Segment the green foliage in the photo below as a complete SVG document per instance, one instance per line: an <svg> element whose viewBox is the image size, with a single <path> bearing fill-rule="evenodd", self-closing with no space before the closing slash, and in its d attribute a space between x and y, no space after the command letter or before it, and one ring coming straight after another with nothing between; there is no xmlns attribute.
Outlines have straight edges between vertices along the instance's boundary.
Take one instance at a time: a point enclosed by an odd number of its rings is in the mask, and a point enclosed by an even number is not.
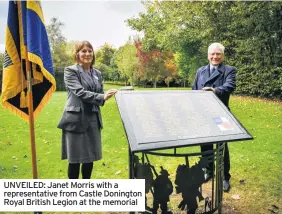
<svg viewBox="0 0 282 214"><path fill-rule="evenodd" d="M138 80L137 73L138 63L138 59L136 55L137 51L136 47L132 44L130 43L128 43L118 49L114 56L114 60L120 73L122 78L125 80L126 84L130 81L133 85L137 78Z"/></svg>
<svg viewBox="0 0 282 214"><path fill-rule="evenodd" d="M256 2L228 1L159 1L156 5L155 3L146 1L144 5L146 12L141 14L136 18L127 19L127 23L131 28L143 33L144 37L142 40L143 50L166 50L174 53L176 57L175 62L181 78L184 80L189 80L190 85L193 82L195 71L200 67L208 63L207 58L207 49L209 44L213 42L221 42L225 47L226 63L236 67L238 71L237 78L237 93L249 95L272 97L282 98L281 72L282 64L282 47L281 43L282 39L282 6L280 2L266 2L260 1Z"/></svg>
<svg viewBox="0 0 282 214"><path fill-rule="evenodd" d="M103 78L106 81L119 81L120 79L120 73L119 73L115 58L116 49L111 46L112 45L106 44L101 47L101 48L97 50L95 54L96 60L95 67L102 72Z"/></svg>
<svg viewBox="0 0 282 214"><path fill-rule="evenodd" d="M56 91L65 91L64 76L63 68L64 69L63 67L61 70L62 71L55 71L56 88Z"/></svg>
<svg viewBox="0 0 282 214"><path fill-rule="evenodd" d="M112 80L112 78L114 71L112 68L102 63L99 63L95 65L95 69L96 68L100 71L101 71L103 79L104 80Z"/></svg>
<svg viewBox="0 0 282 214"><path fill-rule="evenodd" d="M101 63L108 66L111 66L111 59L112 59L114 54L116 51L116 49L111 46L112 45L106 44L101 47L101 48L96 51L95 55L96 59L96 63L99 64Z"/></svg>
<svg viewBox="0 0 282 214"><path fill-rule="evenodd" d="M282 51L281 40L282 38L281 25L282 19L282 7L280 3L276 2L245 2L241 4L236 4L237 10L234 11L238 22L232 24L230 29L238 35L238 37L235 42L234 53L230 58L230 61L239 69L237 93L259 96L274 97L282 98L281 94L282 92L281 77L282 61L281 63Z"/></svg>
<svg viewBox="0 0 282 214"><path fill-rule="evenodd" d="M193 83L195 73L198 67L198 61L199 61L197 57L193 56L190 56L190 57L182 52L177 52L175 55L175 63L176 65L180 76L183 81L183 87L187 86L185 85L186 81L188 81L188 84L191 85L192 81ZM190 60L190 63L186 63L189 62Z"/></svg>
<svg viewBox="0 0 282 214"><path fill-rule="evenodd" d="M62 44L58 44L55 48L53 54L52 52L53 63L54 69L57 69L61 67L65 67L70 65L74 63L71 56L66 53L66 43Z"/></svg>
<svg viewBox="0 0 282 214"><path fill-rule="evenodd" d="M75 41L71 40L73 41L67 41L66 44L66 49L65 47L66 54L72 58L73 62L75 62L74 59L74 53L75 45L80 41Z"/></svg>

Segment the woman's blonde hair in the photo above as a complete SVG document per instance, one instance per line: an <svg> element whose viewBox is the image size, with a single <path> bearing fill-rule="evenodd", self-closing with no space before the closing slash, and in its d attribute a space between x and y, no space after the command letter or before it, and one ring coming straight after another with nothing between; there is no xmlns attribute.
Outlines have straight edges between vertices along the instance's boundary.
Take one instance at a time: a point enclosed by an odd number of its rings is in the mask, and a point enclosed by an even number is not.
<svg viewBox="0 0 282 214"><path fill-rule="evenodd" d="M76 63L80 63L79 58L79 51L85 46L91 49L92 49L93 53L93 59L91 63L91 65L92 67L95 63L95 56L93 47L90 42L86 41L82 41L78 42L75 46L74 55L74 59Z"/></svg>

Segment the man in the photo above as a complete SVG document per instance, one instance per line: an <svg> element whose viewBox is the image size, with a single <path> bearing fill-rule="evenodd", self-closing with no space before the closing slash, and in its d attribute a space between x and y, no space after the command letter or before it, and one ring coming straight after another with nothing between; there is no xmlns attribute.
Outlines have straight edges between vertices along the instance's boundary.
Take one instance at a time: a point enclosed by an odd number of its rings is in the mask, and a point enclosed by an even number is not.
<svg viewBox="0 0 282 214"><path fill-rule="evenodd" d="M212 43L208 49L208 59L210 64L202 67L198 69L192 89L197 90L211 91L216 94L219 99L223 102L228 109L230 94L235 90L236 86L236 69L230 66L223 65L224 57L224 51L225 47L219 43ZM230 166L229 152L227 142L226 144L224 154L224 174L223 189L226 193L230 188L230 182L229 182L231 175L229 174ZM205 179L206 181L210 180L213 174L213 164L209 164L206 168L205 173ZM205 145L201 146L201 151L203 152L214 149L212 144L210 145Z"/></svg>

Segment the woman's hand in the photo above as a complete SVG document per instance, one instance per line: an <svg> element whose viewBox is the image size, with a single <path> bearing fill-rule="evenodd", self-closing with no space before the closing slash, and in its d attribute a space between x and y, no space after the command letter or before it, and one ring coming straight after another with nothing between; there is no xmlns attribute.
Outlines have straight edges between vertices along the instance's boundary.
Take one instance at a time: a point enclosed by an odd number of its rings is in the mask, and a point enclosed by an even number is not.
<svg viewBox="0 0 282 214"><path fill-rule="evenodd" d="M117 89L109 89L104 95L104 99L105 101L112 97L117 91Z"/></svg>

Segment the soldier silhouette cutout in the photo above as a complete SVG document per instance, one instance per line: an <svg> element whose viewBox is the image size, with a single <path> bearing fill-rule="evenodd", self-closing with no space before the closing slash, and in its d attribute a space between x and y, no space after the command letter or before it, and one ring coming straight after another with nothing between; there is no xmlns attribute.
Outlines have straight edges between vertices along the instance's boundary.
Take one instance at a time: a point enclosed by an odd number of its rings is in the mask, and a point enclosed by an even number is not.
<svg viewBox="0 0 282 214"><path fill-rule="evenodd" d="M141 164L139 161L139 157L135 155L134 156L134 168L133 166L134 172L134 177L138 179L145 179L145 209L150 211L153 209L147 206L147 199L146 194L149 193L150 189L152 188L153 180L153 174L151 169L151 165L148 163Z"/></svg>
<svg viewBox="0 0 282 214"><path fill-rule="evenodd" d="M160 174L159 176L155 170L154 171L156 175L156 178L153 183L154 190L153 195L154 199L153 200L153 214L157 214L157 213L159 206L160 206L162 214L169 214L173 212L168 211L167 204L168 200L169 202L169 197L172 193L173 191L173 187L172 183L169 178L169 174L167 170L163 169L162 165L160 168L161 168Z"/></svg>
<svg viewBox="0 0 282 214"><path fill-rule="evenodd" d="M210 214L211 212L211 201L208 196L207 198L206 196L205 201L205 210L204 214ZM209 210L207 210L208 207Z"/></svg>
<svg viewBox="0 0 282 214"><path fill-rule="evenodd" d="M175 183L177 185L176 188L176 193L182 193L182 197L183 199L178 206L178 208L182 210L187 209L187 214L195 214L198 207L197 199L197 197L199 201L205 200L204 199L199 189L201 186L205 181L204 175L204 171L201 169L206 166L207 159L205 158L201 158L200 161L191 167L184 165L180 165L177 167Z"/></svg>

